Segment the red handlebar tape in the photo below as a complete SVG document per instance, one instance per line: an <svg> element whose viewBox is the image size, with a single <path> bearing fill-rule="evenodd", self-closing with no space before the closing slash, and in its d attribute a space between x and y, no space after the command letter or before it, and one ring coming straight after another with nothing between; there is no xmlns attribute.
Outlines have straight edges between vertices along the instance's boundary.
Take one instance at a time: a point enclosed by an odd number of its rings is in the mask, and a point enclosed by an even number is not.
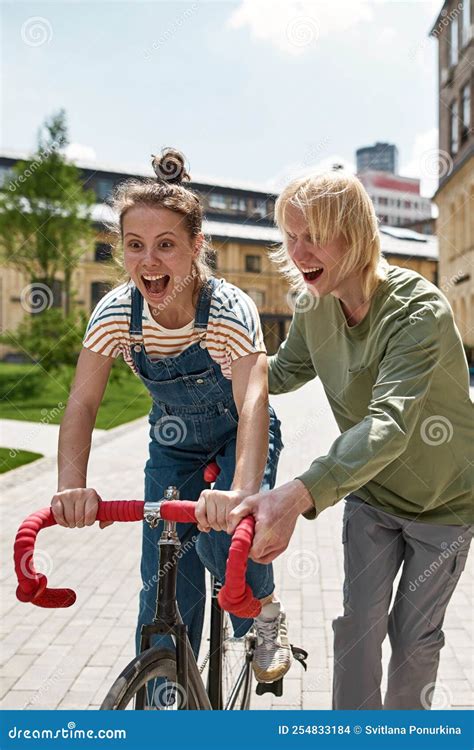
<svg viewBox="0 0 474 750"><path fill-rule="evenodd" d="M18 599L23 602L30 602L38 606L52 608L70 607L77 600L74 590L64 588L58 589L48 588L46 576L36 571L33 558L35 541L39 530L56 524L51 507L46 507L28 516L21 525L15 538L14 551L14 562L18 583L16 594ZM254 516L248 516L240 522L233 536L226 567L225 584L219 592L219 603L222 608L240 617L254 617L260 612L261 606L245 580L248 555L252 542L254 530ZM144 501L100 501L96 521L116 521L127 522L143 520ZM166 501L161 504L161 516L164 520L195 524L195 503L190 501L175 501Z"/></svg>

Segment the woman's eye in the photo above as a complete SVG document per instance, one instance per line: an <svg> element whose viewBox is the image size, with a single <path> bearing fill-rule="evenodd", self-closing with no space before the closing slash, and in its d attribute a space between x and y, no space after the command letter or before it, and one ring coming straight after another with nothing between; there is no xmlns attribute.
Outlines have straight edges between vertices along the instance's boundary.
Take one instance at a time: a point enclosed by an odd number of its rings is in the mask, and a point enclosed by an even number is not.
<svg viewBox="0 0 474 750"><path fill-rule="evenodd" d="M167 249L173 246L173 244L172 242L168 240L165 240L160 243L160 247Z"/></svg>
<svg viewBox="0 0 474 750"><path fill-rule="evenodd" d="M140 243L136 241L133 241L128 244L129 249L130 248L136 250L141 248L141 244Z"/></svg>

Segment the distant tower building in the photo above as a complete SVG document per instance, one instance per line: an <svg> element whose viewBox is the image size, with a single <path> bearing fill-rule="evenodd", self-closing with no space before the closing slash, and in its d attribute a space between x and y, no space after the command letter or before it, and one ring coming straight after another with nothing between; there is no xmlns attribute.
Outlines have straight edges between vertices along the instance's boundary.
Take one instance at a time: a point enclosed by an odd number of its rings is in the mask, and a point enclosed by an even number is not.
<svg viewBox="0 0 474 750"><path fill-rule="evenodd" d="M378 142L373 146L361 147L356 151L357 169L357 174L368 170L387 172L394 174L398 172L398 148L393 144Z"/></svg>

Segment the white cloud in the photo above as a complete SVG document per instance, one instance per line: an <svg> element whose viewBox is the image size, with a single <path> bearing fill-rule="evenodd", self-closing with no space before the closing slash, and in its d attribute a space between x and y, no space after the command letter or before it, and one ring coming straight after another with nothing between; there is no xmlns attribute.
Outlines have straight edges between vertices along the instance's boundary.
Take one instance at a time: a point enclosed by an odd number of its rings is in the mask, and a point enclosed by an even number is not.
<svg viewBox="0 0 474 750"><path fill-rule="evenodd" d="M451 160L450 156L443 151L439 151L438 138L438 128L433 128L429 130L418 134L415 138L410 159L401 167L400 172L403 176L421 178L421 194L428 197L432 196L436 190L438 185L438 171L445 172L450 168Z"/></svg>
<svg viewBox="0 0 474 750"><path fill-rule="evenodd" d="M316 2L312 0L241 0L240 4L232 13L226 25L232 29L249 28L251 34L254 38L272 43L279 50L291 55L300 55L316 44L318 39L344 32L362 22L372 20L373 16L370 2L363 0L334 0L330 2Z"/></svg>
<svg viewBox="0 0 474 750"><path fill-rule="evenodd" d="M86 162L96 161L96 154L95 150L91 147L83 144L77 143L70 143L64 151L65 155L69 160L73 161L88 161Z"/></svg>

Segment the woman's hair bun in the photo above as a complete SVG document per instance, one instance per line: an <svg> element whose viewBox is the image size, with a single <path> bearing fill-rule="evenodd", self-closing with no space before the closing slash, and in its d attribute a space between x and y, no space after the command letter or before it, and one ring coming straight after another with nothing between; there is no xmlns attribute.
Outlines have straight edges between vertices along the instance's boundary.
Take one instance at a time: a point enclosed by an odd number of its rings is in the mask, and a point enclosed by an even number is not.
<svg viewBox="0 0 474 750"><path fill-rule="evenodd" d="M186 161L184 155L179 151L173 148L167 147L162 149L160 155L152 155L152 165L158 181L167 184L180 184L185 181L190 181L190 176L186 167Z"/></svg>

